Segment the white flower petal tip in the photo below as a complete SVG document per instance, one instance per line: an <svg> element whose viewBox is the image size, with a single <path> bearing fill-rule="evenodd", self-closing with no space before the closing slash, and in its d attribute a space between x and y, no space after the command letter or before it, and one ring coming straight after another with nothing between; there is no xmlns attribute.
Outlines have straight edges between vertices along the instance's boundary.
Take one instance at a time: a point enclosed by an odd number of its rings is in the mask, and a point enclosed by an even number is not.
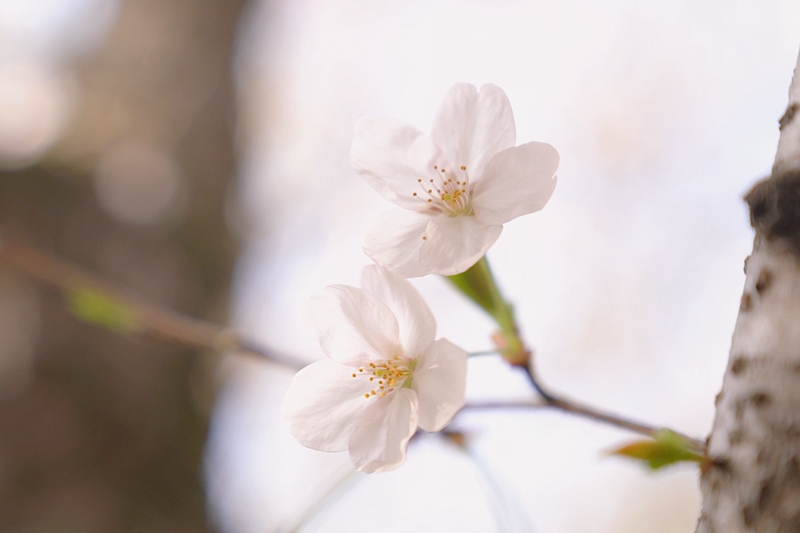
<svg viewBox="0 0 800 533"><path fill-rule="evenodd" d="M514 118L508 98L498 86L487 84L478 89L471 84L459 83L449 89L436 113L429 137L410 125L386 119L364 118L357 122L351 152L351 165L382 197L403 208L380 216L366 235L364 252L377 263L405 277L416 277L429 274L453 275L465 271L479 259L498 238L503 224L519 216L541 210L552 195L556 184L555 174L559 161L558 151L547 143L531 142L515 147L516 136Z"/></svg>
<svg viewBox="0 0 800 533"><path fill-rule="evenodd" d="M311 364L295 375L284 398L282 412L291 434L303 445L321 451L349 451L353 464L362 472L380 472L394 469L404 464L407 444L419 426L428 431L437 431L443 428L463 405L466 382L466 352L445 339L435 340L436 324L433 315L421 296L409 281L381 266L373 265L363 268L360 288L337 285L328 287L310 301L308 311L309 320L328 359Z"/></svg>

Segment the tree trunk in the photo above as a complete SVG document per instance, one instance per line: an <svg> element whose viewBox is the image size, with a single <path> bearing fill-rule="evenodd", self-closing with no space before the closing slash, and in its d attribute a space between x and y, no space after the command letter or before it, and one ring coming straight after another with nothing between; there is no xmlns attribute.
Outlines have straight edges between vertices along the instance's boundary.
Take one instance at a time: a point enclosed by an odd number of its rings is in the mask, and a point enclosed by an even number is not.
<svg viewBox="0 0 800 533"><path fill-rule="evenodd" d="M708 442L708 455L712 461L701 476L703 503L697 533L795 533L800 531L800 57L791 87L788 109L780 122L781 134L772 176L755 186L745 198L749 206L751 222L756 231L753 252L745 262L746 279L722 390L717 398L717 410L713 429Z"/></svg>

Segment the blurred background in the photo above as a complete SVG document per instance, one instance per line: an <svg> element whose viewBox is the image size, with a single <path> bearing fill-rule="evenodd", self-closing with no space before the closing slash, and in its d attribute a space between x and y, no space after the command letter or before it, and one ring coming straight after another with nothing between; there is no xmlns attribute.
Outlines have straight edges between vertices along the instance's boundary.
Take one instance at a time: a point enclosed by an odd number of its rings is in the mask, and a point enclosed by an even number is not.
<svg viewBox="0 0 800 533"><path fill-rule="evenodd" d="M453 82L494 83L506 90L515 112L518 142L551 142L561 153L558 189L544 211L509 223L488 258L511 299L544 381L569 396L618 413L704 438L709 431L744 278L742 268L752 237L741 195L770 169L800 38L800 5L789 0L702 2L417 0L0 0L0 222L3 231L70 260L141 297L194 317L235 326L246 338L310 361L322 355L302 320L304 301L328 283L357 284L360 269L370 261L361 251L361 239L373 216L391 207L353 173L347 160L354 122L366 114L401 119L427 131L440 98ZM699 506L696 469L686 465L653 475L604 453L634 436L583 420L544 410L464 412L450 426L466 435L461 445L427 434L413 441L405 467L382 475L350 474L348 456L306 451L287 434L279 406L293 371L255 358L206 352L96 327L72 317L61 295L0 264L0 530L12 532L185 532L266 533L274 531L693 532ZM436 314L440 334L471 351L490 349L491 322L436 277L414 280ZM526 382L491 356L471 360L468 388L470 401L525 398Z"/></svg>

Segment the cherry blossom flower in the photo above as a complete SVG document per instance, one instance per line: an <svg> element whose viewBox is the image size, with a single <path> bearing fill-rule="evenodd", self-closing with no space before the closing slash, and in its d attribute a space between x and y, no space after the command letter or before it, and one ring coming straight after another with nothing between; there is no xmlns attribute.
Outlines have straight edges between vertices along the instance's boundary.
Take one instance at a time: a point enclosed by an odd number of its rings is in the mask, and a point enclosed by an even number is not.
<svg viewBox="0 0 800 533"><path fill-rule="evenodd" d="M492 84L483 85L479 92L473 84L455 84L447 93L434 118L430 137L412 126L393 120L369 117L360 119L356 124L350 156L352 166L381 196L401 207L380 215L366 235L364 251L375 262L405 277L415 277L427 274L455 275L466 270L481 258L500 235L503 224L519 216L541 210L554 192L559 157L556 149L547 143L531 142L515 147L515 124L509 101L502 89Z"/></svg>
<svg viewBox="0 0 800 533"><path fill-rule="evenodd" d="M434 340L436 329L434 317L419 293L408 281L376 264L363 268L361 279L363 289L342 285L329 286L310 301L306 315L327 359L308 365L294 376L283 403L282 412L292 435L303 445L318 450L331 452L349 450L351 460L359 471L377 472L395 469L405 462L406 446L418 426L427 431L440 431L463 405L466 384L467 352L445 339Z"/></svg>

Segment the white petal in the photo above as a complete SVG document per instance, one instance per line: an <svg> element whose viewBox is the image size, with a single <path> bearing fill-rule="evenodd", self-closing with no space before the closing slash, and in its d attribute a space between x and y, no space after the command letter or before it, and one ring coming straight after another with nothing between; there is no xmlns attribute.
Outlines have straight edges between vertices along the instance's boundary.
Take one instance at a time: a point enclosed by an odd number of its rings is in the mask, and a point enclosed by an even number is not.
<svg viewBox="0 0 800 533"><path fill-rule="evenodd" d="M432 344L417 364L412 380L412 388L417 391L419 402L419 424L425 431L439 431L446 425L464 404L468 355L466 351L445 339L439 339Z"/></svg>
<svg viewBox="0 0 800 533"><path fill-rule="evenodd" d="M531 142L499 152L488 162L483 175L473 190L472 203L476 217L486 224L502 224L522 215L535 212L543 208L552 195L556 185L555 175L559 162L559 155L555 148L545 143Z"/></svg>
<svg viewBox="0 0 800 533"><path fill-rule="evenodd" d="M473 216L462 216L449 217L443 216L432 218L427 227L426 238L420 250L419 255L420 266L426 273L446 275L454 275L465 271L479 260L497 239L502 231L502 226L498 225L489 226L483 224Z"/></svg>
<svg viewBox="0 0 800 533"><path fill-rule="evenodd" d="M306 318L324 353L337 362L350 365L356 365L373 360L383 360L395 353L399 344L397 320L389 309L374 296L361 289L342 285L333 285L327 287L318 295L309 300L306 310Z"/></svg>
<svg viewBox="0 0 800 533"><path fill-rule="evenodd" d="M410 358L414 358L420 355L425 348L433 342L436 332L436 320L423 298L410 282L382 267L375 265L364 267L361 276L361 286L379 299L390 309L397 319L399 327L399 339L405 355Z"/></svg>
<svg viewBox="0 0 800 533"><path fill-rule="evenodd" d="M419 250L424 242L422 238L425 234L431 216L401 209L395 209L378 215L366 233L363 250L372 260L404 277L416 277L428 274L420 267L419 256Z"/></svg>
<svg viewBox="0 0 800 533"><path fill-rule="evenodd" d="M419 197L412 196L414 192L420 193L421 189L417 180L426 176L432 172L433 161L441 159L440 151L431 138L410 125L394 120L371 117L367 117L358 120L355 126L355 133L350 154L350 160L353 167L377 192L387 200L407 209L427 209L425 201Z"/></svg>
<svg viewBox="0 0 800 533"><path fill-rule="evenodd" d="M373 404L374 400L365 398L364 394L369 390L369 383L364 377L352 378L353 369L329 360L324 360L312 364L299 371L293 378L282 405L282 415L287 420L290 433L303 445L321 451L342 451L346 449L354 429L365 410Z"/></svg>
<svg viewBox="0 0 800 533"><path fill-rule="evenodd" d="M507 96L499 87L489 84L483 85L479 93L473 85L461 83L451 87L445 96L434 118L431 135L451 165L458 167L465 165L471 178L479 178L483 173L483 169L491 157L502 150L515 146L515 127L513 115Z"/></svg>
<svg viewBox="0 0 800 533"><path fill-rule="evenodd" d="M412 389L402 388L378 400L372 399L374 403L363 414L351 436L349 444L350 457L357 470L369 473L386 471L395 469L402 465L405 460L407 444L417 429L418 413L417 395Z"/></svg>

